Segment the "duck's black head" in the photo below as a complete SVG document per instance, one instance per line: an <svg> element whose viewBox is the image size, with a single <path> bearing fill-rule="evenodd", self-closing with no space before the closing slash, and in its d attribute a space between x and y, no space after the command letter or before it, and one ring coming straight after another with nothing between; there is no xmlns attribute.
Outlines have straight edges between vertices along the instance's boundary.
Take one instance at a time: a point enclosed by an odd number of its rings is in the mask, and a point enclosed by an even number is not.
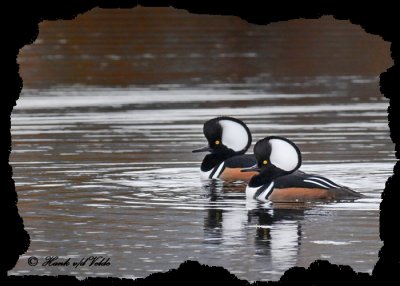
<svg viewBox="0 0 400 286"><path fill-rule="evenodd" d="M208 146L192 151L195 152L210 152L214 154L220 155L226 158L240 154L244 154L251 145L252 139L249 128L240 120L235 118L225 116L211 119L204 123L203 132L208 142Z"/></svg>
<svg viewBox="0 0 400 286"><path fill-rule="evenodd" d="M257 161L257 165L242 171L258 170L259 174L255 176L250 180L249 185L251 187L257 187L271 182L277 178L291 173L295 171L300 167L302 162L300 150L293 142L286 138L277 136L269 136L257 142L254 147L254 154Z"/></svg>

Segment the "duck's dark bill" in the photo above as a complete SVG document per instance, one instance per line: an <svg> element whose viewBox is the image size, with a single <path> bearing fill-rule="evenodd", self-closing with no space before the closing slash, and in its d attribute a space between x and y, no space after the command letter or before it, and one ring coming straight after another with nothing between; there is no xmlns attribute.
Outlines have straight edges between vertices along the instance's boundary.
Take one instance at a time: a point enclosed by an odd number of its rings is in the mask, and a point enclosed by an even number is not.
<svg viewBox="0 0 400 286"><path fill-rule="evenodd" d="M210 152L213 150L208 146L198 149L192 151L192 153L203 152Z"/></svg>
<svg viewBox="0 0 400 286"><path fill-rule="evenodd" d="M249 172L260 171L260 168L256 165L246 168L242 168L241 171L242 172Z"/></svg>

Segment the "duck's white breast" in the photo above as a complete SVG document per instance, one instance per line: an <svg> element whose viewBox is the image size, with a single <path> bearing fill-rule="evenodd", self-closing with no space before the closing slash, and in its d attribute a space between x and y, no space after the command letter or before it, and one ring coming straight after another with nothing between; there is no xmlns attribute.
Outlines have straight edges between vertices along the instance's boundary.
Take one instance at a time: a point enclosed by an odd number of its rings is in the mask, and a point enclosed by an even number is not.
<svg viewBox="0 0 400 286"><path fill-rule="evenodd" d="M201 180L205 180L209 179L209 176L213 169L210 169L212 170L206 172L202 171L200 171L200 176Z"/></svg>
<svg viewBox="0 0 400 286"><path fill-rule="evenodd" d="M257 191L260 187L253 187L247 186L246 189L246 198L250 199L254 199L254 196Z"/></svg>
<svg viewBox="0 0 400 286"><path fill-rule="evenodd" d="M221 164L216 167L215 167L210 170L205 172L201 171L200 174L200 178L203 180L209 179L214 179L218 178L223 168L224 164L224 162L221 163ZM210 174L212 173L215 168L216 170L212 177L210 178Z"/></svg>
<svg viewBox="0 0 400 286"><path fill-rule="evenodd" d="M256 197L254 197L256 193L259 189L263 187L264 186L256 187L251 187L247 186L246 189L246 197L249 199L255 199L262 202L270 202L268 201L270 200L266 199L267 194L273 189L274 185L274 184L272 181L269 186Z"/></svg>

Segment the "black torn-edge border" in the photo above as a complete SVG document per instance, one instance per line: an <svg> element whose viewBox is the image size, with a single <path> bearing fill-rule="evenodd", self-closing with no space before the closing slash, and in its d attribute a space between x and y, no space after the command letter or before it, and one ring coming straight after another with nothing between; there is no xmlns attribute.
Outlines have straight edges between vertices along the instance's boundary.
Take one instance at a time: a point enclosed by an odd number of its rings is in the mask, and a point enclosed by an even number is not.
<svg viewBox="0 0 400 286"><path fill-rule="evenodd" d="M319 18L324 15L331 15L337 19L346 20L363 28L365 32L381 36L386 41L391 42L391 56L395 64L380 75L380 89L382 94L389 99L388 118L391 138L395 145L395 155L399 160L400 135L399 131L400 121L399 87L400 77L399 59L400 51L400 14L393 4L384 6L375 2L352 7L342 4L338 1L327 3L321 1L311 5L305 1L290 2L285 0L277 1L248 0L237 3L233 1L209 0L144 1L136 0L67 0L47 1L13 0L2 4L1 30L2 38L0 116L0 180L1 186L0 213L2 218L1 229L0 260L0 282L4 285L14 284L18 282L41 283L37 285L52 285L56 283L68 283L68 285L97 285L101 284L126 285L143 285L167 283L182 285L194 282L201 284L213 284L228 283L232 285L250 285L247 281L239 279L222 267L210 267L194 261L183 262L178 268L164 273L154 273L143 279L101 278L87 278L81 281L73 276L8 276L7 272L13 268L21 255L27 251L30 241L17 208L17 195L9 161L11 150L11 114L22 89L22 83L17 62L18 51L25 45L32 44L38 35L38 23L44 20L71 19L96 7L105 8L133 8L137 6L156 7L171 7L186 10L191 13L200 14L227 15L237 16L251 23L265 25L271 22L302 18L311 19ZM367 273L357 273L349 266L332 264L325 260L315 260L308 268L294 267L287 270L277 282L255 282L251 285L337 285L343 283L354 285L377 285L389 280L391 285L400 285L396 274L400 271L400 235L398 234L399 216L396 205L400 200L400 165L398 160L394 167L394 174L387 179L380 207L380 237L383 243L378 259L371 276Z"/></svg>

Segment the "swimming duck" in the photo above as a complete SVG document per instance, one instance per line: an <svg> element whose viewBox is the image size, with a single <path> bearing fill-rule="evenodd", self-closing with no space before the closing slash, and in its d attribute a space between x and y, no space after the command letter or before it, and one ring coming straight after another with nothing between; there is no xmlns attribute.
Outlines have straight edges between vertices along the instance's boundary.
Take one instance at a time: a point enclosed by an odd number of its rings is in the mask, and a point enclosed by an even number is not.
<svg viewBox="0 0 400 286"><path fill-rule="evenodd" d="M201 179L214 179L219 178L223 180L240 180L248 182L252 176L257 174L257 171L241 172L241 168L247 168L256 164L256 160L253 154L245 154L252 142L252 137L249 129L244 122L238 119L226 116L222 116L211 119L205 122L203 128L203 132L208 142L208 146L191 151L194 152L210 152L204 158L201 165Z"/></svg>
<svg viewBox="0 0 400 286"><path fill-rule="evenodd" d="M293 142L286 138L277 136L269 136L257 142L254 147L254 154L257 162L254 166L241 170L244 172L253 172L257 170L258 174L252 177L246 188L246 197L254 199L263 202L303 202L333 200L349 200L363 197L363 195L352 190L347 187L337 184L330 180L319 175L309 174L297 171L302 163L302 159L300 150Z"/></svg>

